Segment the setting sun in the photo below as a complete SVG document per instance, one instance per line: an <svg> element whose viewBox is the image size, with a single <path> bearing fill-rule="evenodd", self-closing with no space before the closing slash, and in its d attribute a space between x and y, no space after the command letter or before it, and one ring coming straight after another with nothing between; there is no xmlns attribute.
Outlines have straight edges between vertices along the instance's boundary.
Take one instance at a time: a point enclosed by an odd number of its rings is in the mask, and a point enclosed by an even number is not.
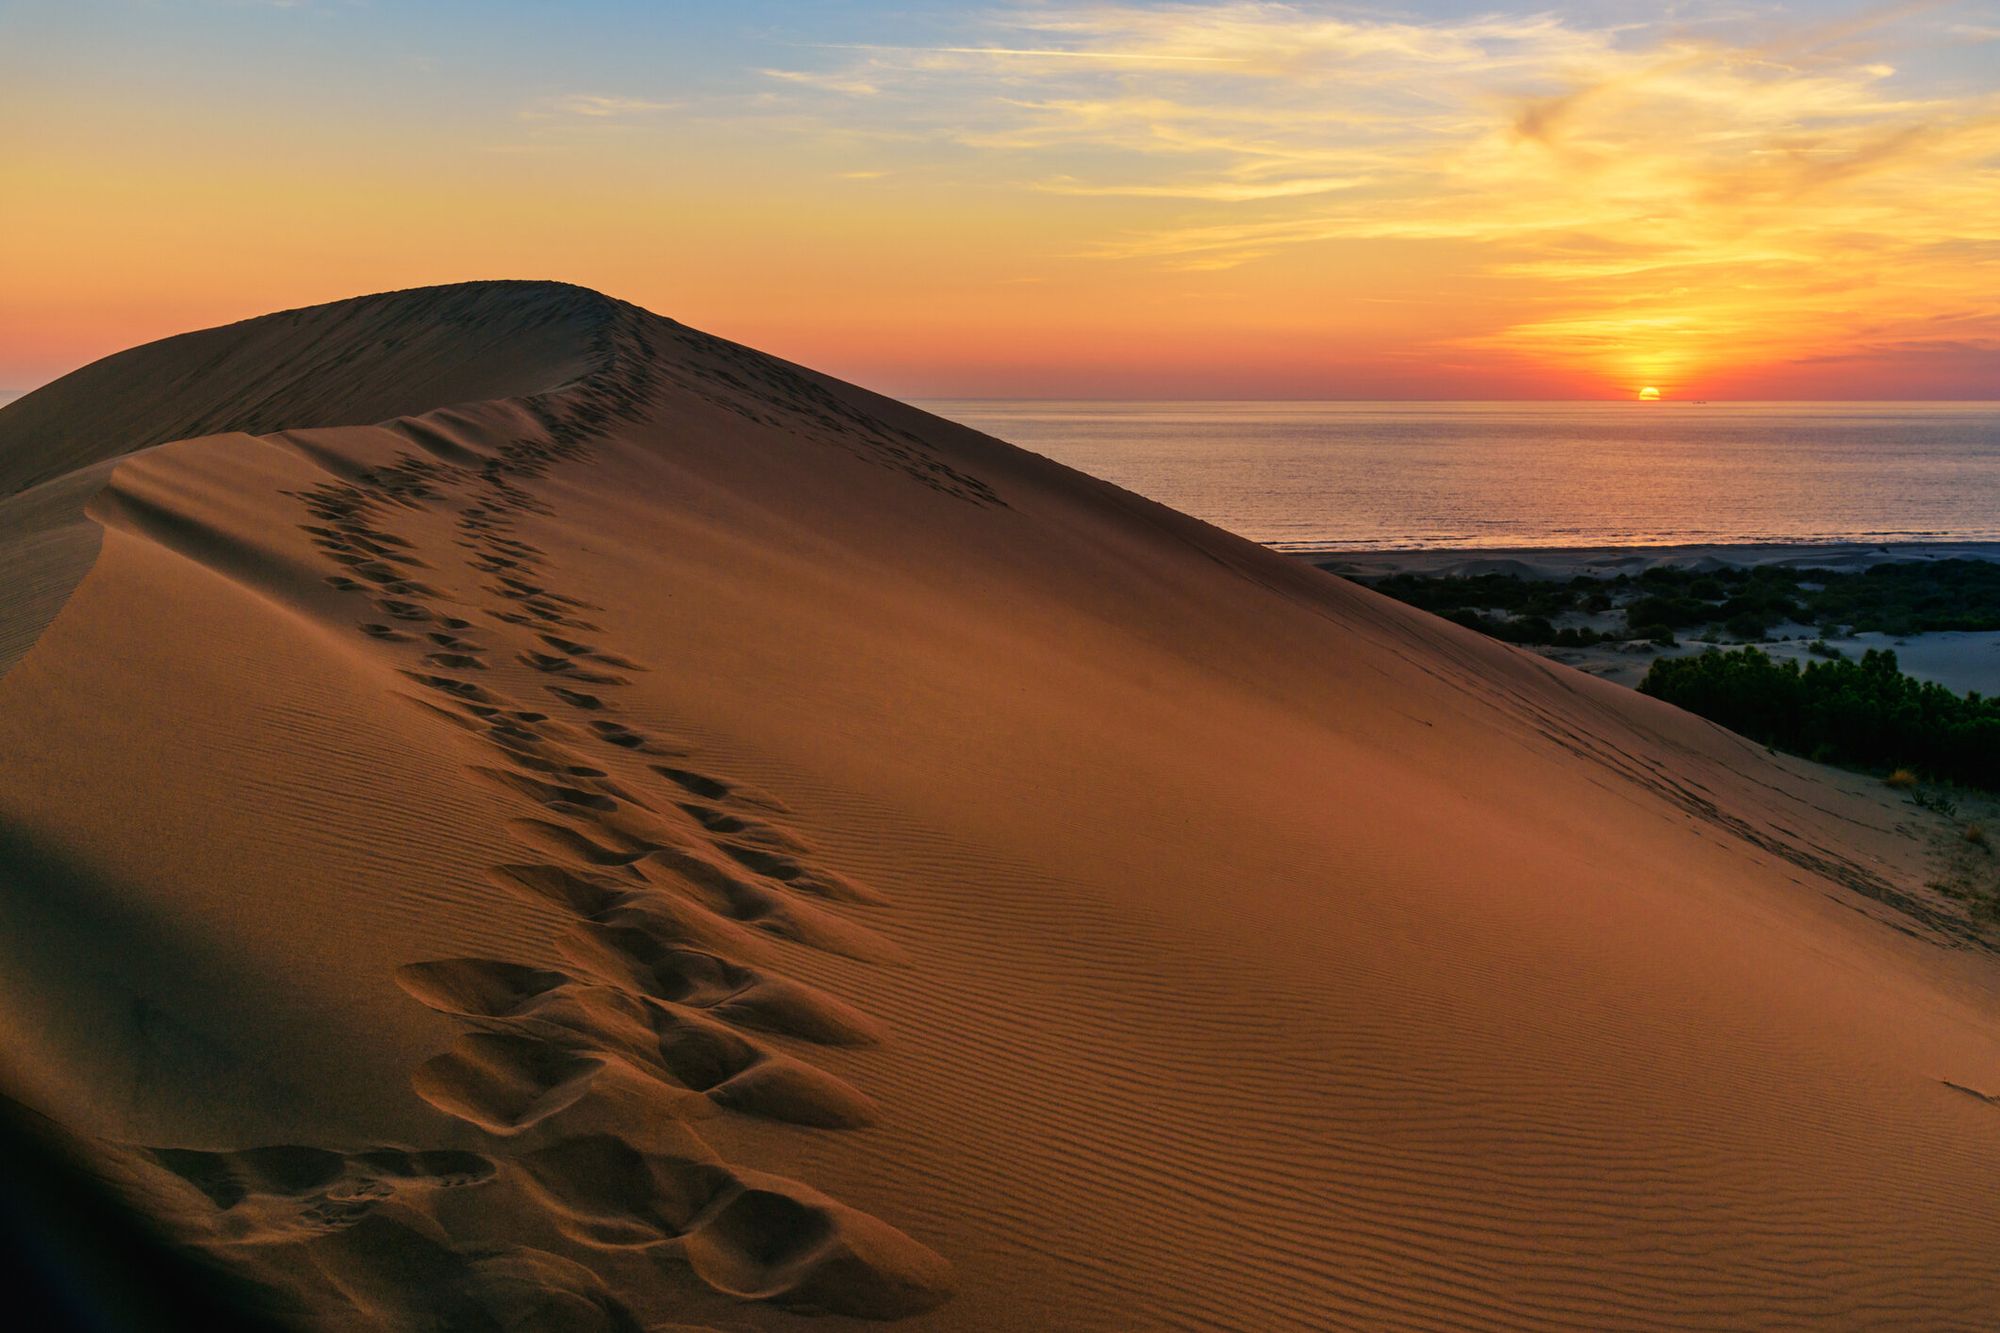
<svg viewBox="0 0 2000 1333"><path fill-rule="evenodd" d="M1660 401L1661 395L1659 388L1648 386L1641 389L1638 394L1639 401L1649 402Z"/></svg>

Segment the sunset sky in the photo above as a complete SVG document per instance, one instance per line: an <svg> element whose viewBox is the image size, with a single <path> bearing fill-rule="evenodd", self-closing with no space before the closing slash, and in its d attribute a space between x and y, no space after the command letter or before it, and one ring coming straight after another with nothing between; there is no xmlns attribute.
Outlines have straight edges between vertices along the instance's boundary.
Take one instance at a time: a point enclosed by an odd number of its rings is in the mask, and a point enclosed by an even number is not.
<svg viewBox="0 0 2000 1333"><path fill-rule="evenodd" d="M1630 398L1649 385L1671 398L2000 398L2000 4L1591 4L1503 11L1472 5L833 2L549 3L545 0L0 0L0 389L22 390L130 343L267 311L389 288L493 276L569 279L886 391L907 396Z"/></svg>

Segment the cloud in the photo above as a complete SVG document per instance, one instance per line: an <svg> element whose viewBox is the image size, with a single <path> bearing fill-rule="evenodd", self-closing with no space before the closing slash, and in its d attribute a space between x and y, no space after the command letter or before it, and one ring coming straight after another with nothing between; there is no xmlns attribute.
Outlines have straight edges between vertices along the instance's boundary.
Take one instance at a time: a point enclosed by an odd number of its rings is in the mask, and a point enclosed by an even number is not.
<svg viewBox="0 0 2000 1333"><path fill-rule="evenodd" d="M903 58L919 64L932 63L938 57L972 57L982 60L1039 60L1127 62L1138 64L1231 64L1235 58L1227 56L1168 54L1144 51L1091 50L1054 48L1022 48L991 46L909 46L820 43L816 49L831 50L865 51L885 60Z"/></svg>
<svg viewBox="0 0 2000 1333"><path fill-rule="evenodd" d="M615 120L651 116L678 109L682 103L633 97L582 93L564 93L541 98L531 104L523 113L529 119L581 118L587 120Z"/></svg>
<svg viewBox="0 0 2000 1333"><path fill-rule="evenodd" d="M1056 0L988 13L981 40L926 47L828 47L829 68L786 77L821 87L861 84L894 106L892 125L987 189L998 178L1043 195L1127 200L1132 208L1114 228L1079 238L1071 253L1086 260L1215 272L1334 243L1436 243L1477 251L1476 273L1517 290L1520 315L1469 341L1557 360L1684 362L1727 341L1745 356L1829 355L1863 308L1917 321L1954 310L1989 333L2000 325L2000 288L1991 254L1966 250L2000 238L2000 92L1903 78L1893 58L1915 40L1966 41L1924 17L1936 4L1890 4L1816 26L1753 27L1750 20L1598 27L1545 12L1426 23L1256 0L1208 4L1066 3Z"/></svg>
<svg viewBox="0 0 2000 1333"><path fill-rule="evenodd" d="M858 76L774 68L759 70L764 77L806 87L855 96L875 96L880 90L877 85Z"/></svg>
<svg viewBox="0 0 2000 1333"><path fill-rule="evenodd" d="M1148 184L1093 183L1066 177L1036 182L1035 188L1048 193L1087 197L1161 198L1236 202L1300 197L1353 189L1367 183L1366 177L1314 177L1268 180L1185 181L1176 183Z"/></svg>

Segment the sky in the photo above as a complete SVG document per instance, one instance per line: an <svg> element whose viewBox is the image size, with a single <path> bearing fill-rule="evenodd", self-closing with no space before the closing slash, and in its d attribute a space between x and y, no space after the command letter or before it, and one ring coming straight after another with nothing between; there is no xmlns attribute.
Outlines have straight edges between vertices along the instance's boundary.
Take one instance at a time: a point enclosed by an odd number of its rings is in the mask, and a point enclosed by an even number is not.
<svg viewBox="0 0 2000 1333"><path fill-rule="evenodd" d="M123 347L192 328L371 291L489 277L563 278L901 397L1620 398L2000 399L2000 0L1939 3L1416 5L880 0L456 0L0 0L0 390L24 390Z"/></svg>

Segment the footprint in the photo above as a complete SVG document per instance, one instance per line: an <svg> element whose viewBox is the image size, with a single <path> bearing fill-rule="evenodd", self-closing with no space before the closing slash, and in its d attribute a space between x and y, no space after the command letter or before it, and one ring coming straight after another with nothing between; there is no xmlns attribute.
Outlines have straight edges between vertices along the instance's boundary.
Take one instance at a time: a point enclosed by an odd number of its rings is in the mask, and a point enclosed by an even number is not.
<svg viewBox="0 0 2000 1333"><path fill-rule="evenodd" d="M487 876L499 885L538 900L553 903L581 917L598 917L627 900L629 891L596 878L583 876L558 866L543 864L518 864L493 867Z"/></svg>
<svg viewBox="0 0 2000 1333"><path fill-rule="evenodd" d="M430 1007L442 1012L481 1017L509 1017L522 1012L543 996L573 981L567 973L496 960L464 958L412 963L397 970L396 979L403 989Z"/></svg>
<svg viewBox="0 0 2000 1333"><path fill-rule="evenodd" d="M585 670L578 667L572 658L525 651L516 656L520 662L546 674L560 674L569 679L584 683L602 685L619 685L628 683L624 678L607 673Z"/></svg>
<svg viewBox="0 0 2000 1333"><path fill-rule="evenodd" d="M627 670L641 671L645 668L619 655L603 651L586 644L544 633L539 636L546 644L571 657L587 658L597 662Z"/></svg>
<svg viewBox="0 0 2000 1333"><path fill-rule="evenodd" d="M651 766L655 772L667 778L691 793L711 801L733 800L750 804L775 813L787 813L788 807L774 795L753 788L746 784L730 781L684 769L655 764Z"/></svg>
<svg viewBox="0 0 2000 1333"><path fill-rule="evenodd" d="M793 888L828 900L855 903L880 904L880 896L828 872L807 867L790 855L726 841L717 841L717 848L748 869Z"/></svg>
<svg viewBox="0 0 2000 1333"><path fill-rule="evenodd" d="M633 863L650 882L672 885L677 881L695 891L703 905L724 918L772 936L865 961L886 963L905 961L902 949L874 931L779 891L744 880L702 856L681 848L662 846Z"/></svg>
<svg viewBox="0 0 2000 1333"><path fill-rule="evenodd" d="M639 753L654 754L685 754L687 750L678 746L666 746L639 732L615 721L591 721L590 727L602 741L608 744Z"/></svg>
<svg viewBox="0 0 2000 1333"><path fill-rule="evenodd" d="M658 845L640 840L629 840L622 847L605 846L566 826L540 820L523 819L510 822L510 827L524 839L567 857L591 865L609 868L627 868L643 857L659 849Z"/></svg>
<svg viewBox="0 0 2000 1333"><path fill-rule="evenodd" d="M858 1128L873 1123L876 1113L872 1102L838 1077L791 1057L770 1050L715 1021L665 1006L651 1009L658 1044L656 1057L661 1069L678 1085L704 1094L716 1105L747 1115L818 1128Z"/></svg>
<svg viewBox="0 0 2000 1333"><path fill-rule="evenodd" d="M939 1255L887 1224L839 1204L798 1183L749 1171L738 1171L739 1189L722 1196L700 1216L682 1242L683 1253L699 1277L717 1290L745 1299L764 1301L804 1313L829 1313L874 1319L900 1319L935 1308L952 1294L951 1267Z"/></svg>
<svg viewBox="0 0 2000 1333"><path fill-rule="evenodd" d="M511 788L550 808L570 812L612 813L618 810L618 802L609 796L575 786L541 782L522 773L482 766L473 766L472 771L504 787Z"/></svg>
<svg viewBox="0 0 2000 1333"><path fill-rule="evenodd" d="M572 1050L540 1039L505 1033L475 1032L461 1036L451 1049L420 1066L411 1080L416 1093L433 1106L498 1135L513 1135L569 1106L582 1097L606 1062L601 1056Z"/></svg>
<svg viewBox="0 0 2000 1333"><path fill-rule="evenodd" d="M520 1165L546 1201L562 1229L589 1245L646 1249L677 1237L698 1217L737 1188L732 1173L718 1161L688 1160L642 1152L621 1138L606 1134L577 1136L520 1156Z"/></svg>
<svg viewBox="0 0 2000 1333"><path fill-rule="evenodd" d="M407 1190L454 1188L483 1184L497 1172L491 1160L476 1153L442 1150L416 1152L395 1148L374 1149L351 1155L314 1146L282 1145L227 1152L170 1148L145 1149L145 1155L198 1190L218 1210L217 1230L226 1239L267 1243L347 1228L364 1219L377 1204Z"/></svg>
<svg viewBox="0 0 2000 1333"><path fill-rule="evenodd" d="M728 784L693 772L660 765L653 765L653 770L694 794L714 800L726 798L733 790Z"/></svg>
<svg viewBox="0 0 2000 1333"><path fill-rule="evenodd" d="M881 1039L878 1026L847 1004L803 983L772 977L715 953L689 947L677 940L663 939L639 925L584 922L557 943L558 951L589 973L610 977L646 996L702 1010L733 1025L796 1037L816 1044L846 1046L871 1045Z"/></svg>

